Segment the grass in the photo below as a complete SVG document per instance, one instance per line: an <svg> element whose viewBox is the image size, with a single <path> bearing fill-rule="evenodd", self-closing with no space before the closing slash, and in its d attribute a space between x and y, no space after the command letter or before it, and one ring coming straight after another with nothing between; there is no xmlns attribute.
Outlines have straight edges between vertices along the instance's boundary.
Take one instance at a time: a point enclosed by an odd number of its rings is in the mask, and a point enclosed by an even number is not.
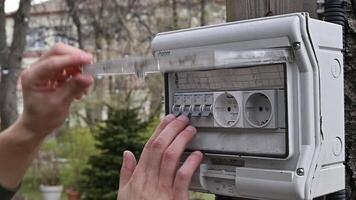
<svg viewBox="0 0 356 200"><path fill-rule="evenodd" d="M191 192L190 195L190 200L215 200L215 195L210 194L206 193L195 192Z"/></svg>

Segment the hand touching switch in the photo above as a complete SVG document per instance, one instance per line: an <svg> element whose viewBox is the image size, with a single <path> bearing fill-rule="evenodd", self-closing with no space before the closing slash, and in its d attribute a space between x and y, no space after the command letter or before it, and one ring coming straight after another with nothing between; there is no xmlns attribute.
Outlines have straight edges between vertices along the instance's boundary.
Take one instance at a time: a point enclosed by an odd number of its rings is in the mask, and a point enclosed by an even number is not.
<svg viewBox="0 0 356 200"><path fill-rule="evenodd" d="M123 158L124 160L120 175L120 186L118 196L118 200L135 200L139 199L144 200L189 200L188 190L193 174L202 160L202 153L198 151L192 153L185 161L181 167L179 164L180 158L186 147L193 138L196 133L196 129L188 124L189 120L186 116L181 116L177 118L171 114L166 117L157 128L152 136L146 144L138 164L132 152L125 151Z"/></svg>

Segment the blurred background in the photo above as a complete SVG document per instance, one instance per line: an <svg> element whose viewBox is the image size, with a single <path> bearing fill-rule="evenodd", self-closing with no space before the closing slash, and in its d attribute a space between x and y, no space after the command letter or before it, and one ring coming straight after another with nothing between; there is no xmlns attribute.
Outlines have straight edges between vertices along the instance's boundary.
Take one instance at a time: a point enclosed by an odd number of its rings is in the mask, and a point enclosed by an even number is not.
<svg viewBox="0 0 356 200"><path fill-rule="evenodd" d="M7 128L17 117L22 111L21 87L17 77L22 70L28 67L56 43L61 42L83 49L93 54L95 61L100 61L132 55L147 55L151 53L150 42L157 33L167 31L226 22L225 0L76 0L50 0L46 1L8 0L5 3L5 12L0 15L0 63L2 75L0 79L0 89L1 129ZM21 189L14 199L38 200L42 199L41 195L48 187L53 186L62 191L61 199L114 200L116 197L123 150L128 149L134 152L138 158L145 142L150 136L163 114L162 105L163 84L161 75L150 75L143 81L131 76L115 76L95 77L95 83L86 97L82 100L74 103L69 117L63 126L53 132L47 139L23 181ZM192 193L192 199L213 199L213 196L197 193Z"/></svg>

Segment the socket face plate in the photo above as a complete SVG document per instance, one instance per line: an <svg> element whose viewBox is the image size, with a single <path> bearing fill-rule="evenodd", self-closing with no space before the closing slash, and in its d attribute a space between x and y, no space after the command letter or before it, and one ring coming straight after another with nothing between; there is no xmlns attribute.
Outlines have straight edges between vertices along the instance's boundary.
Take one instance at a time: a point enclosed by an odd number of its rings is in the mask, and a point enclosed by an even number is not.
<svg viewBox="0 0 356 200"><path fill-rule="evenodd" d="M171 72L166 75L166 103L167 113L172 113L176 115L185 115L190 117L191 124L198 128L198 134L188 148L190 150L200 150L204 152L240 155L245 155L269 157L285 157L288 152L288 134L286 122L286 93L285 66L282 64L274 64L272 65L264 65L241 68L232 68L203 71L179 72Z"/></svg>
<svg viewBox="0 0 356 200"><path fill-rule="evenodd" d="M215 121L222 127L230 127L234 125L238 122L240 111L238 100L234 96L233 94L226 92L224 93L219 95L216 99L213 108L213 113Z"/></svg>
<svg viewBox="0 0 356 200"><path fill-rule="evenodd" d="M257 128L261 128L267 125L270 121L273 116L272 113L273 108L271 100L268 96L262 93L252 93L251 95L247 97L245 105L246 121L252 126Z"/></svg>

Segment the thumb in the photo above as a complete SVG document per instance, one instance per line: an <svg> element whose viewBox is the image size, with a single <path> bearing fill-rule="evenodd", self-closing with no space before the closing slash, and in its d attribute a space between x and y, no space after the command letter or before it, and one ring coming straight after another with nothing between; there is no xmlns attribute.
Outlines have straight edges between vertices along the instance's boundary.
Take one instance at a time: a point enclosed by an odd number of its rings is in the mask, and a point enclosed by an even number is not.
<svg viewBox="0 0 356 200"><path fill-rule="evenodd" d="M128 151L124 151L123 157L123 161L120 173L120 182L119 186L120 188L125 186L129 181L135 169L137 162L132 152Z"/></svg>

